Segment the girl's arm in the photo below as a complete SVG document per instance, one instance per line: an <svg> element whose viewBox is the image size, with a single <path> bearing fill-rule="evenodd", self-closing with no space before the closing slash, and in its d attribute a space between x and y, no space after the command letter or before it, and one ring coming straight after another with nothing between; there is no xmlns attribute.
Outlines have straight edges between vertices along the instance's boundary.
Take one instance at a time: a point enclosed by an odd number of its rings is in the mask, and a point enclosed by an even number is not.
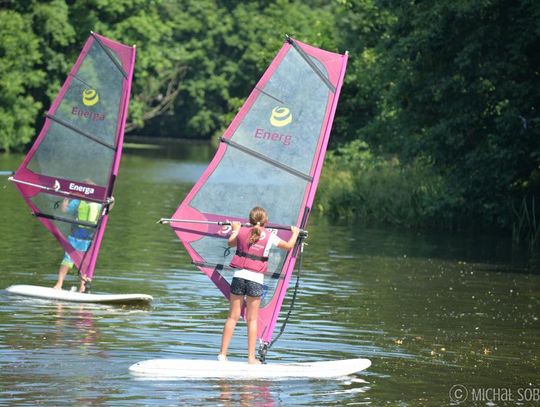
<svg viewBox="0 0 540 407"><path fill-rule="evenodd" d="M293 248L297 240L300 230L299 228L295 226L291 226L292 235L291 236L289 240L290 241L284 242L286 241L281 241L277 246L278 248L286 250L289 250Z"/></svg>
<svg viewBox="0 0 540 407"><path fill-rule="evenodd" d="M228 239L228 246L231 247L235 247L237 244L237 236L241 226L240 222L235 221L231 223L232 231Z"/></svg>

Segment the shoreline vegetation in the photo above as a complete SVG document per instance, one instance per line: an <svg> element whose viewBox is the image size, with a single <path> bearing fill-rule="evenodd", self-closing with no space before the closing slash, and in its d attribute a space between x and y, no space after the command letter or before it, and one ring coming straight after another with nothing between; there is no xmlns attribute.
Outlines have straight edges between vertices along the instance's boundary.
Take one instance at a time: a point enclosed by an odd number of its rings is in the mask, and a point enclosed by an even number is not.
<svg viewBox="0 0 540 407"><path fill-rule="evenodd" d="M506 212L501 215L504 219L495 223L482 222L480 214L464 210L467 204L465 197L449 184L448 179L434 172L432 166L420 160L407 164L402 164L397 157L384 158L373 155L366 143L356 141L344 148L328 151L315 202L318 211L333 220L352 221L367 225L416 230L458 232L489 232L506 236L511 236L512 244L521 249L525 248L531 253L540 251L540 212L534 195L518 199L506 198Z"/></svg>
<svg viewBox="0 0 540 407"><path fill-rule="evenodd" d="M434 173L429 165L419 162L403 166L396 157L383 159L372 154L366 143L356 141L346 147L328 151L312 211L330 222L360 225L366 227L378 227L432 233L438 231L469 235L490 233L510 239L518 252L526 251L536 261L539 254L540 218L534 196L530 201L525 198L520 202L509 202L508 210L512 220L511 234L504 228L477 227L476 223L467 223L466 219L455 219L461 203L458 197L448 195L449 188L443 177ZM210 160L217 149L216 143L212 140L154 137L126 134L124 148L139 151L144 150L157 151L150 154L164 154L163 158L173 159L177 157ZM0 175L12 175L11 170Z"/></svg>
<svg viewBox="0 0 540 407"><path fill-rule="evenodd" d="M127 44L137 44L137 56L126 138L133 134L146 137L146 144L183 137L204 144L208 155L217 145L217 137L227 127L283 42L285 33L303 42L336 52L349 51L349 62L334 122L329 150L316 200L317 210L329 218L402 228L454 231L486 231L511 235L515 244L540 249L540 66L538 58L540 2L528 0L493 0L482 2L348 0L332 2L311 1L243 2L154 2L148 6L136 0L117 2L106 0L90 8L83 2L32 2L12 0L0 10L0 69L4 74L0 81L0 150L22 151L29 146L43 124L43 114L51 103L91 30ZM190 144L183 157L198 149L197 144ZM179 151L166 150L162 152L170 159Z"/></svg>

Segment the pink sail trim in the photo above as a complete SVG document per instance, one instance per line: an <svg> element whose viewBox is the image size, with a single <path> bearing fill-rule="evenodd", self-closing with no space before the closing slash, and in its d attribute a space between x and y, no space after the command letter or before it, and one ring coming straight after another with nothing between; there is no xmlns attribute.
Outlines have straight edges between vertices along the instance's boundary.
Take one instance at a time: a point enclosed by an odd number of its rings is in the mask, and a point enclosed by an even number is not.
<svg viewBox="0 0 540 407"><path fill-rule="evenodd" d="M329 97L329 105L325 117L322 132L322 136L319 141L316 152L314 161L310 173L314 177L311 186L303 204L304 208L309 208L304 219L298 218L296 226L305 227L315 196L321 172L335 114L340 93L344 78L348 58L348 54L342 55L338 55L330 53L297 41L307 54L316 57L319 61L323 62L330 76L330 80L336 89L333 97ZM274 297L273 301L259 312L259 318L262 324L259 323L260 336L263 342L270 342L292 274L296 260L296 256L292 257L292 252L285 264L285 278L276 291L280 294Z"/></svg>
<svg viewBox="0 0 540 407"><path fill-rule="evenodd" d="M113 165L108 185L108 196L112 198L112 194L115 180L118 173L123 147L125 125L127 120L133 73L135 65L136 47L130 47L102 36L98 36L106 45L116 52L127 75L123 83L122 102L119 107L119 118L117 126L116 137L115 141L116 149ZM92 256L84 256L80 264L81 273L90 279L93 278L96 263L104 233L108 220L108 211L101 217L100 224L94 237L92 244L88 252Z"/></svg>
<svg viewBox="0 0 540 407"><path fill-rule="evenodd" d="M285 177L298 177L297 185L299 201L285 202L288 197L284 196L282 206L292 206L291 213L295 214L288 224L272 224L274 213L279 212L274 208L265 206L270 218L269 230L276 226L276 233L283 241L291 237L290 224L305 228L315 195L321 171L347 63L348 56L330 52L290 39L283 46L246 100L244 104L225 132L215 155L206 170L171 217L182 222L172 222L171 226L184 245L195 265L210 278L227 299L230 295L230 274L227 269L230 256L225 247L230 230L214 223L228 221L248 222L249 208L259 203L258 199L267 197L250 197L251 190L239 197L234 188L245 177L249 177L251 168L246 167L242 172L236 168L227 168L228 163L238 164L238 158L261 159L262 164L277 171ZM282 153L287 156L290 146L274 144L267 149L277 150L275 156L267 156L264 141L272 142L287 131L293 132L296 137L303 129L290 130L285 123L273 128L276 133L275 139L256 140L259 129L268 127L267 117L258 110L265 112L271 98L279 105L291 105L294 112L293 120L302 123L302 110L295 105L294 95L287 95L285 82L289 80L297 87L306 75L311 76L305 83L316 88L313 93L309 87L306 91L318 98L308 110L315 111L320 104L320 110L306 126L312 125L313 152L306 170L290 167L295 165L295 159L284 162L277 162ZM276 283L259 312L258 329L258 338L265 343L270 342L299 252L298 248L286 253L278 269L274 273ZM255 200L245 204L246 209L241 213L224 213L219 203L214 205L215 211L201 209L208 205L209 198L220 198L224 208L230 204L230 200L246 201L248 197ZM212 259L220 250L224 250L221 263ZM247 154L227 160L236 151ZM224 179L227 169L238 172ZM221 187L227 192L225 196L218 194ZM285 89L282 99L276 94ZM286 77L290 66L292 78ZM293 142L302 143L299 136ZM271 183L268 194L273 194Z"/></svg>
<svg viewBox="0 0 540 407"><path fill-rule="evenodd" d="M57 96L51 105L40 133L18 169L11 179L38 220L49 230L72 259L82 275L90 279L93 277L96 260L108 217L107 211L103 210L100 216L89 249L85 252L78 251L68 242L66 234L60 230L55 217L51 214L63 198L76 199L99 203L104 207L111 196L121 157L125 125L128 110L135 59L135 47L130 47L95 33L91 33ZM108 148L115 152L109 165L102 171L107 174L105 183L101 185L62 177L57 175L52 176L46 175L48 164L39 162L42 168L38 170L30 168L31 162L36 156L42 144L51 134L51 127L58 121L54 118L71 87L79 80L77 76L92 47L99 49L103 56L108 55L122 74L118 104L113 106L108 106L107 117L112 117L116 122L116 129L114 133L114 140ZM39 207L37 203L41 195L59 199L55 208ZM66 158L59 154L50 161L60 162ZM72 125L70 129L75 127L74 132L86 133ZM88 110L84 114L84 118L91 117ZM106 93L107 89L104 85L100 92ZM79 110L83 113L84 105ZM99 76L96 81L101 83ZM43 213L48 209L50 213ZM105 115L98 117L104 119Z"/></svg>

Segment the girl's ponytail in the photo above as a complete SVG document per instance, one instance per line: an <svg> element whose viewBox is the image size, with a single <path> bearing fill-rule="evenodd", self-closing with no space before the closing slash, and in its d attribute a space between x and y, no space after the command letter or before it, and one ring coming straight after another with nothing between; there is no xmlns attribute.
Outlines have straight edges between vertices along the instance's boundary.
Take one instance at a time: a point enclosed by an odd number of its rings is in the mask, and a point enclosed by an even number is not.
<svg viewBox="0 0 540 407"><path fill-rule="evenodd" d="M250 235L248 240L248 244L251 245L257 242L260 238L262 232L261 227L265 225L267 221L267 215L265 210L261 207L254 207L250 212L249 218L250 222L253 226L250 232Z"/></svg>

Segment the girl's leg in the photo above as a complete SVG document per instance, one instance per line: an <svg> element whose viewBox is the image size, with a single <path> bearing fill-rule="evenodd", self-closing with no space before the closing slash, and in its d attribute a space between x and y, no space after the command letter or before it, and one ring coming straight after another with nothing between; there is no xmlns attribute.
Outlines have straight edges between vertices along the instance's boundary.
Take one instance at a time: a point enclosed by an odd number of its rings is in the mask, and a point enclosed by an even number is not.
<svg viewBox="0 0 540 407"><path fill-rule="evenodd" d="M261 297L249 297L249 296L245 298L247 303L246 316L248 332L248 363L255 364L261 363L256 357L255 353L257 334L257 325L258 313L261 300Z"/></svg>
<svg viewBox="0 0 540 407"><path fill-rule="evenodd" d="M220 355L226 357L229 345L234 332L235 327L240 317L241 313L241 309L243 301L243 296L231 294L230 297L230 308L228 317L224 327L222 338Z"/></svg>

